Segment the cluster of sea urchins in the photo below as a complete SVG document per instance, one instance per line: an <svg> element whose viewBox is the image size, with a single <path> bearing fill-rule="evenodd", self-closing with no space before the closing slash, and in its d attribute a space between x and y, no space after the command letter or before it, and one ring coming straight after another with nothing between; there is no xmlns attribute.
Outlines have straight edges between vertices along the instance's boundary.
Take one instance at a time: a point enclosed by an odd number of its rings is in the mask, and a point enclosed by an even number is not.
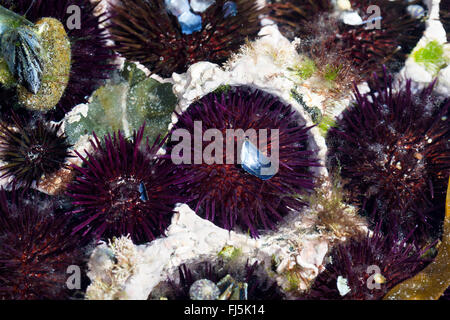
<svg viewBox="0 0 450 320"><path fill-rule="evenodd" d="M173 72L184 73L190 65L200 61L209 61L215 63L223 63L248 39L255 38L260 28L260 21L259 16L262 12L258 7L257 0L238 0L232 1L218 0L213 3L203 12L196 12L201 18L201 29L190 34L183 33L178 20L168 9L165 0L119 0L111 6L111 23L109 28L116 45L116 51L129 60L139 62L146 66L149 70L164 77L170 77Z"/></svg>
<svg viewBox="0 0 450 320"><path fill-rule="evenodd" d="M10 191L0 190L0 300L10 299L17 300L67 299L75 293L67 285L71 266L81 267L84 262L82 251L79 247L78 238L70 235L71 230L63 207L55 198L36 192L14 189Z"/></svg>
<svg viewBox="0 0 450 320"><path fill-rule="evenodd" d="M210 93L191 105L178 117L178 121L172 130L172 134L178 130L186 130L190 133L188 141L183 141L183 146L188 146L187 150L178 150L174 141L168 143L168 154L187 152L190 161L173 166L173 175L180 177L182 193L196 197L191 203L195 211L203 217L228 230L237 227L255 237L259 236L260 230L274 229L279 221L292 210L299 210L304 204L300 197L314 188L313 175L310 169L319 165L313 151L308 148L308 139L310 127L303 126L304 121L297 112L274 96L263 92L245 87L231 87L221 93ZM243 136L235 135L231 131L240 129L244 133L252 129L259 140L258 146L267 146L262 152L268 156L274 146L279 145L278 163L278 172L270 179L264 180L244 170L240 164L239 146L243 141ZM223 138L220 148L213 151L214 161L209 164L205 161L195 162L195 155L203 150L208 150L209 141L196 142L199 134L203 135L209 129L218 130Z"/></svg>
<svg viewBox="0 0 450 320"><path fill-rule="evenodd" d="M285 296L276 281L270 278L262 265L256 262L252 264L238 261L231 261L220 259L214 262L207 260L202 260L187 264L183 264L178 267L178 276L174 277L162 282L156 286L150 295L148 299L158 299L164 297L170 300L281 300Z"/></svg>
<svg viewBox="0 0 450 320"><path fill-rule="evenodd" d="M10 126L5 124L0 124L0 159L6 163L0 167L0 173L2 178L10 178L10 185L27 189L34 185L38 186L41 178L54 173L65 166L66 160L70 157L69 144L64 134L59 132L62 125L48 124L41 120L33 120L26 122L21 119L16 115L12 114L14 124Z"/></svg>
<svg viewBox="0 0 450 320"><path fill-rule="evenodd" d="M49 17L57 19L63 24L71 43L71 63L69 81L61 99L54 109L48 113L48 117L52 119L60 119L77 104L84 102L90 95L108 76L109 71L113 68L112 60L115 56L107 43L107 35L100 25L106 19L104 15L95 15L97 4L93 4L90 0L47 0L43 1L23 0L17 0L13 1L5 0L0 0L0 5L10 9L16 13L23 15L26 14L26 18L34 23L39 19ZM74 27L69 27L69 21L79 21L81 25ZM72 6L76 6L80 10L68 9ZM73 16L79 12L81 16ZM3 110L2 113L6 112L8 110Z"/></svg>
<svg viewBox="0 0 450 320"><path fill-rule="evenodd" d="M171 219L171 213L176 203L185 202L186 198L178 196L177 183L177 177L172 175L170 166L167 160L160 158L156 154L164 141L157 141L151 146L148 141L143 142L145 124L133 136L131 140L125 138L120 131L112 136L108 134L101 142L95 135L91 143L93 151L85 157L76 152L83 161L83 166L73 166L79 174L68 187L68 194L72 199L73 206L77 206L72 213L80 223L74 228L74 232L81 231L86 238L105 239L115 236L129 235L134 243L142 243L150 241L162 234L169 224Z"/></svg>
<svg viewBox="0 0 450 320"><path fill-rule="evenodd" d="M329 260L324 271L318 275L309 291L303 297L309 299L339 300L343 299L356 300L381 300L385 294L397 284L413 276L421 270L430 261L422 257L426 249L419 249L414 243L409 241L408 235L404 240L399 239L396 233L392 232L387 236L383 235L378 225L372 234L349 239L345 242L335 246L329 255Z"/></svg>
<svg viewBox="0 0 450 320"><path fill-rule="evenodd" d="M424 24L422 20L412 16L407 11L408 2L401 0L353 0L349 2L352 8L346 8L347 12L351 10L355 11L361 19L361 23L352 25L344 23L342 19L336 12L330 0L293 0L285 2L272 4L270 18L278 23L283 34L289 38L297 37L302 39L299 50L307 54L315 61L328 56L330 50L333 54L324 61L330 65L341 64L344 68L351 64L355 69L354 75L370 75L373 71L380 72L383 64L388 65L391 71L399 70L406 57L414 47L422 35L424 28ZM376 14L379 9L379 16Z"/></svg>
<svg viewBox="0 0 450 320"><path fill-rule="evenodd" d="M356 101L344 112L334 128L329 131L327 142L329 146L328 163L331 169L340 171L351 202L360 204L369 214L374 214L374 221L382 220L387 225L401 225L406 233L418 224L426 229L433 225L439 224L443 217L446 189L450 166L450 100L439 98L433 94L433 84L418 92L412 92L410 80L395 87L391 78L387 76L387 82L381 85L375 77L370 92L363 95L356 88Z"/></svg>

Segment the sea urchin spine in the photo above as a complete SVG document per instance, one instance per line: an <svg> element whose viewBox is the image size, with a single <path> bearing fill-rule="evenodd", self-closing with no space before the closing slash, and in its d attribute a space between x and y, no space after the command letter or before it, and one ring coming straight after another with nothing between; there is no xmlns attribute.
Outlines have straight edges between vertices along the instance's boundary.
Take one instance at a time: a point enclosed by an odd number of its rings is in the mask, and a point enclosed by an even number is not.
<svg viewBox="0 0 450 320"><path fill-rule="evenodd" d="M70 229L68 219L62 209L54 199L43 194L29 192L25 193L14 189L10 193L1 189L0 194L0 300L31 300L54 299L68 299L72 294L66 283L70 275L66 272L71 265L79 267L84 263L82 251L79 247L78 237L70 235Z"/></svg>
<svg viewBox="0 0 450 320"><path fill-rule="evenodd" d="M330 261L326 266L325 271L318 275L306 296L309 299L340 300L377 300L382 299L385 294L398 283L413 276L423 268L429 261L421 257L427 249L418 249L416 245L405 240L401 241L393 233L388 237L382 234L378 225L373 234L355 238L351 238L345 242L334 247L330 255Z"/></svg>
<svg viewBox="0 0 450 320"><path fill-rule="evenodd" d="M45 175L54 173L65 166L66 159L70 157L69 144L64 134L60 133L61 124L57 125L51 125L45 124L42 120L32 121L25 124L15 114L13 118L15 126L9 127L5 124L0 125L0 159L7 163L0 167L1 177L12 177L12 184L19 187L29 188L34 184L39 185L39 180Z"/></svg>
<svg viewBox="0 0 450 320"><path fill-rule="evenodd" d="M320 166L312 151L308 149L308 140L310 127L303 125L304 121L297 112L274 96L261 91L243 87L231 87L228 91L221 93L210 93L191 105L179 118L171 133L179 129L190 132L188 154L196 155L199 145L196 141L196 128L200 129L202 135L209 129L220 131L224 142L215 155L220 161L209 164L205 161L199 164L194 161L188 164L173 165L173 174L184 178L180 186L184 193L197 197L192 203L197 213L229 231L237 226L254 237L258 236L261 229L268 230L275 229L277 223L292 210L300 210L304 204L300 199L301 195L310 192L314 186L313 175L309 168ZM266 150L261 150L262 153L271 153L272 147L279 146L278 160L279 164L278 171L270 180L253 175L239 164L239 158L228 147L239 150L239 145L244 142L243 137L231 134L230 131L244 133L253 129L261 144L266 146ZM175 149L174 142L169 142L168 153L173 153ZM199 141L205 151L208 147L209 141ZM278 134L273 135L273 130L277 130ZM261 134L264 129L267 135Z"/></svg>
<svg viewBox="0 0 450 320"><path fill-rule="evenodd" d="M427 213L434 208L441 208L445 198L445 185L448 179L450 168L450 99L443 100L433 95L433 84L417 93L412 93L410 80L395 90L391 77L386 76L386 81L382 86L376 77L373 82L373 89L365 96L356 91L356 102L344 112L336 127L331 129L327 138L329 146L328 162L331 167L340 171L345 187L349 192L351 201L362 204L370 212L380 213L386 224L394 223L403 225L409 230L419 223L427 223L435 220Z"/></svg>
<svg viewBox="0 0 450 320"><path fill-rule="evenodd" d="M101 143L94 133L94 140L90 142L94 151L85 157L77 153L84 163L83 167L73 166L79 175L68 187L68 193L77 207L73 212L81 222L73 232L83 231L83 235L88 234L97 239L129 234L132 240L136 243L151 241L164 232L169 224L175 203L184 202L185 198L178 196L176 177L170 176L167 166L167 161L156 156L163 142L156 141L151 147L148 142L142 143L145 126L142 126L129 142L120 131L116 134L105 136Z"/></svg>
<svg viewBox="0 0 450 320"><path fill-rule="evenodd" d="M226 6L229 1L223 0L217 0L208 8L204 12L198 13L202 20L202 26L200 30L189 34L184 34L176 17L169 12L164 0L118 0L116 4L112 4L110 32L116 44L116 50L127 59L140 62L153 72L165 77L170 77L173 72L184 73L190 65L200 61L209 61L215 63L223 63L249 38L255 38L260 28L259 16L262 12L255 0L235 0L236 14L227 14Z"/></svg>

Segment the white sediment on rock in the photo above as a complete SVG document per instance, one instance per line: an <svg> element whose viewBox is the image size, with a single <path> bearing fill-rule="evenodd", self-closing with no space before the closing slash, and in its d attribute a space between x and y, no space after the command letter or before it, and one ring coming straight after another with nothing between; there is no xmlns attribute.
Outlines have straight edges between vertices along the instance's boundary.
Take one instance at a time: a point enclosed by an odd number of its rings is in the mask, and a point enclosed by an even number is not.
<svg viewBox="0 0 450 320"><path fill-rule="evenodd" d="M226 246L232 246L239 249L250 262L258 261L266 266L270 266L273 255L279 261L278 268L278 274L297 264L303 268L301 273L305 281L299 285L306 290L308 282L315 278L323 268L323 259L328 249L328 241L318 233L314 231L314 224L303 223L300 215L293 215L289 222L282 225L279 231L264 235L258 239L253 239L246 235L222 229L210 222L199 217L186 204L177 207L170 226L166 232L166 237L160 238L145 245L133 245L130 239L123 237L113 241L109 246L103 242L95 249L90 258L88 275L91 280L91 284L88 288L86 298L91 299L147 299L153 288L161 281L165 280L173 275L179 265L201 256L210 255L212 259ZM282 286L285 277L276 276Z"/></svg>

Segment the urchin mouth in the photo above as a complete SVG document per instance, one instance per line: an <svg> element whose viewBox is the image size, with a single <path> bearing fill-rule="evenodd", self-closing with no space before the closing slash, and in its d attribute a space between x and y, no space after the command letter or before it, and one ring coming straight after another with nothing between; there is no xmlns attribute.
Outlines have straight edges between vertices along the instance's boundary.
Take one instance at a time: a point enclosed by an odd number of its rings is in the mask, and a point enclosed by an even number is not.
<svg viewBox="0 0 450 320"><path fill-rule="evenodd" d="M127 177L119 177L107 183L106 186L107 193L110 198L110 206L107 216L107 220L110 222L118 221L131 214L140 214L142 211L142 205L148 201L148 197L145 184L142 180L133 176Z"/></svg>
<svg viewBox="0 0 450 320"><path fill-rule="evenodd" d="M28 161L29 163L33 163L38 162L40 163L43 157L43 153L45 152L44 148L40 145L33 145L26 154L25 157Z"/></svg>

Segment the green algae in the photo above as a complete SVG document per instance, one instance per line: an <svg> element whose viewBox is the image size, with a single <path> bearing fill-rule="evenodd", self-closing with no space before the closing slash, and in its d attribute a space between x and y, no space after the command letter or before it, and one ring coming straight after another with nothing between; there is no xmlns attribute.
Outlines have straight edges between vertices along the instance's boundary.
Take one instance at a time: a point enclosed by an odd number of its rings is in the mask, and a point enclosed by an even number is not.
<svg viewBox="0 0 450 320"><path fill-rule="evenodd" d="M323 114L319 108L315 106L309 107L305 102L302 95L298 93L296 89L291 89L291 97L300 104L303 108L309 115L314 124L316 124L318 127L322 136L326 136L329 129L335 126L335 121L333 117Z"/></svg>
<svg viewBox="0 0 450 320"><path fill-rule="evenodd" d="M302 80L306 80L312 76L317 70L317 67L315 63L312 59L306 58L306 59L297 65L287 70L291 71Z"/></svg>
<svg viewBox="0 0 450 320"><path fill-rule="evenodd" d="M93 131L100 137L119 130L123 132L126 137L131 137L134 130L138 129L145 121L146 125L144 135L148 137L151 144L157 136L166 134L177 102L176 96L172 93L172 85L168 83L161 83L154 79L148 77L132 63L126 63L122 71L117 74L105 85L94 92L89 101L87 114L77 114L76 120L66 119L65 131L71 144L76 143L82 135L89 134Z"/></svg>
<svg viewBox="0 0 450 320"><path fill-rule="evenodd" d="M318 124L318 128L319 128L322 135L323 136L325 137L331 128L336 126L336 122L335 119L327 115L324 115L321 120L322 121Z"/></svg>
<svg viewBox="0 0 450 320"><path fill-rule="evenodd" d="M242 254L242 250L233 246L229 245L228 245L224 247L223 248L218 254L219 257L223 259L230 260L235 260L241 256Z"/></svg>
<svg viewBox="0 0 450 320"><path fill-rule="evenodd" d="M430 42L423 47L419 48L412 53L413 59L414 57L415 62L424 66L426 70L434 74L435 74L441 69L446 66L447 63L444 57L444 46L435 40Z"/></svg>
<svg viewBox="0 0 450 320"><path fill-rule="evenodd" d="M8 66L6 62L3 58L0 58L0 84L1 84L8 88L14 86L16 83L16 81L13 75L9 70Z"/></svg>
<svg viewBox="0 0 450 320"><path fill-rule="evenodd" d="M323 77L326 81L327 83L330 87L334 87L335 85L335 83L342 69L342 66L340 65L336 66L328 64L327 64L324 69L323 73Z"/></svg>
<svg viewBox="0 0 450 320"><path fill-rule="evenodd" d="M227 85L221 85L217 88L214 91L214 93L219 95L222 94L226 94L230 89L231 91L231 85L225 84Z"/></svg>

